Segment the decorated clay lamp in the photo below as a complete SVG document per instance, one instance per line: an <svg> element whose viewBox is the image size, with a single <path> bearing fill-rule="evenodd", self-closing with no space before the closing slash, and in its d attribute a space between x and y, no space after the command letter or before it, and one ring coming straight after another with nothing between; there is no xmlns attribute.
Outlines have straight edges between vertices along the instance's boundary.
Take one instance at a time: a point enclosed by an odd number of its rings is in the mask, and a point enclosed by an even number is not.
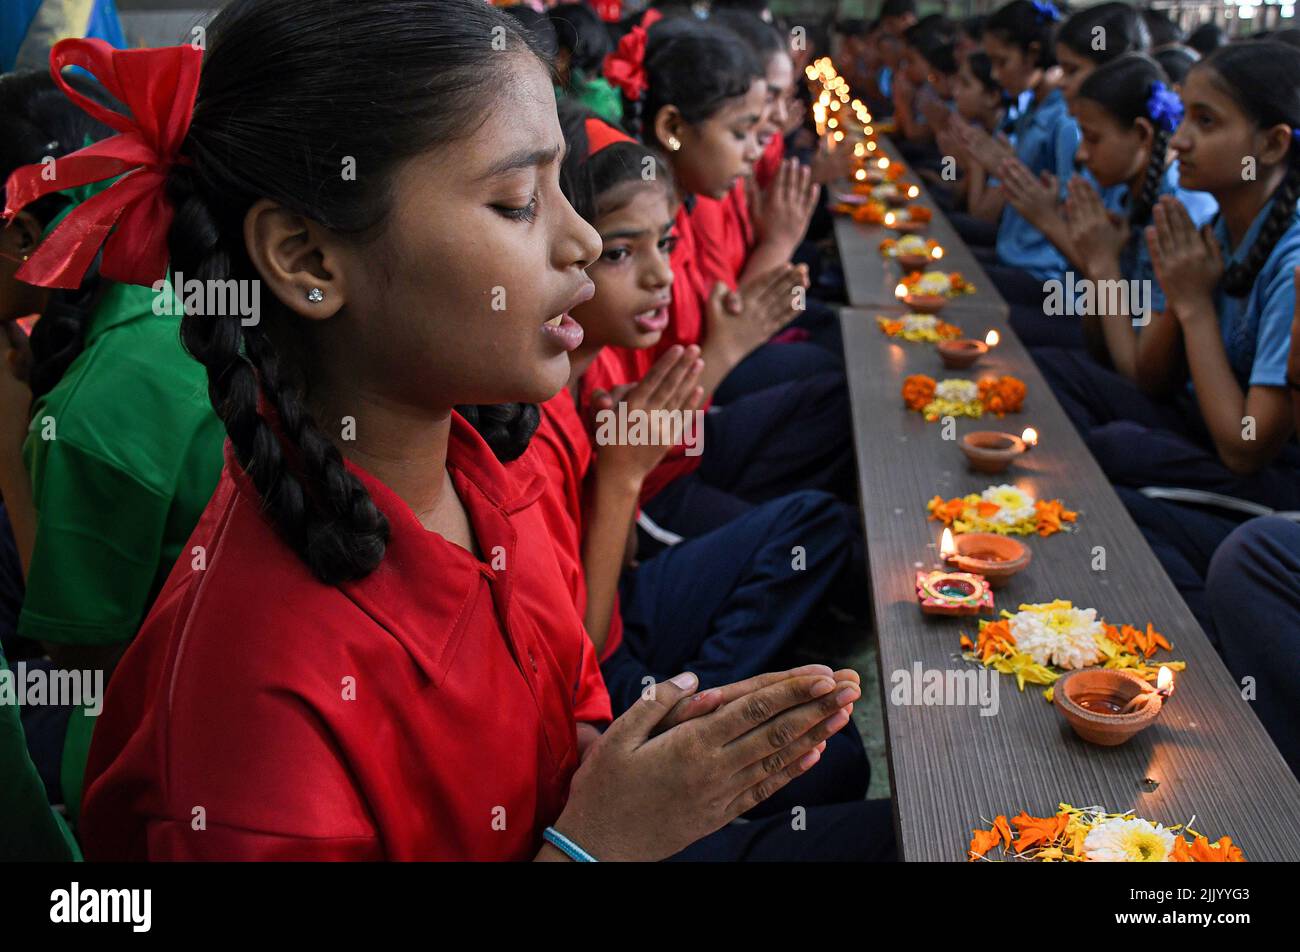
<svg viewBox="0 0 1300 952"><path fill-rule="evenodd" d="M980 575L994 588L1001 588L1016 574L1029 565L1031 558L1030 550L1014 538L993 533L967 533L954 538L950 529L945 529L941 544L941 556L948 562L963 571Z"/></svg>
<svg viewBox="0 0 1300 952"><path fill-rule="evenodd" d="M993 598L990 584L978 575L962 572L948 572L937 570L929 572L921 571L916 572L916 593L923 614L949 616L968 616L993 611Z"/></svg>
<svg viewBox="0 0 1300 952"><path fill-rule="evenodd" d="M968 459L973 470L984 473L999 473L1006 469L1016 457L1025 452L1026 446L1023 439L1012 434L993 431L974 431L964 435L960 444L962 451Z"/></svg>
<svg viewBox="0 0 1300 952"><path fill-rule="evenodd" d="M1102 746L1116 746L1124 743L1154 722L1173 689L1173 675L1169 667L1161 667L1156 688L1133 672L1121 669L1089 668L1068 673L1058 680L1053 690L1054 702L1078 736L1087 742Z"/></svg>

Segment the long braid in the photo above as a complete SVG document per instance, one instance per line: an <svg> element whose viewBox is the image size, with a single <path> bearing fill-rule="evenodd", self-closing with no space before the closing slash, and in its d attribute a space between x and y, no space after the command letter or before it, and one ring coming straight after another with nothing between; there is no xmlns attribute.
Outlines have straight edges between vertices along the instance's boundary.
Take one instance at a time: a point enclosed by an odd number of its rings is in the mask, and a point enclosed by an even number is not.
<svg viewBox="0 0 1300 952"><path fill-rule="evenodd" d="M1226 269L1220 283L1226 293L1234 297L1244 297L1249 294L1259 272L1272 252L1275 245L1288 228L1300 197L1300 162L1297 158L1300 148L1293 145L1288 154L1288 166L1285 176L1273 194L1273 206L1248 252L1240 261Z"/></svg>
<svg viewBox="0 0 1300 952"><path fill-rule="evenodd" d="M389 524L356 476L347 471L337 447L318 428L307 411L300 387L284 373L261 324L245 327L238 318L187 313L181 324L181 338L188 351L208 369L210 399L226 429L236 456L262 497L265 511L283 537L323 583L332 584L364 576L380 564L389 535ZM203 282L228 280L233 272L232 258L220 240L221 232L207 204L195 191L188 170L173 171L171 184L176 213L170 236L176 269ZM275 409L280 433L260 410L262 398ZM295 447L292 460L286 459L285 446Z"/></svg>
<svg viewBox="0 0 1300 952"><path fill-rule="evenodd" d="M1157 200L1166 172L1167 147L1172 133L1157 125L1153 137L1150 158L1141 190L1129 209L1129 224L1131 228L1140 229L1149 224L1153 208Z"/></svg>

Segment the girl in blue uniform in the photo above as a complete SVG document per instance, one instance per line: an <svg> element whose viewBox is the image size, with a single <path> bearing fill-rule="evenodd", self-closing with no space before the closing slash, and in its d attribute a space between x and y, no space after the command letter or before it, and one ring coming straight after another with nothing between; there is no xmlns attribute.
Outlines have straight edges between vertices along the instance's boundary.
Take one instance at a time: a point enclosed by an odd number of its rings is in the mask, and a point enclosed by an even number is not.
<svg viewBox="0 0 1300 952"><path fill-rule="evenodd" d="M1145 236L1154 271L1166 298L1166 314L1142 330L1135 382L1097 373L1065 380L1066 402L1102 467L1113 480L1179 586L1195 609L1210 555L1234 524L1231 510L1174 506L1134 492L1151 486L1207 491L1281 510L1300 510L1300 458L1286 386L1290 331L1296 296L1292 275L1300 260L1300 146L1296 134L1300 127L1300 49L1265 41L1227 46L1193 68L1183 85L1184 118L1169 142L1179 157L1181 186L1210 193L1221 209L1212 224L1198 231L1186 209L1170 194L1159 198Z"/></svg>
<svg viewBox="0 0 1300 952"><path fill-rule="evenodd" d="M1068 246L1079 276L1093 282L1120 281L1138 282L1149 299L1131 302L1119 297L1120 311L1108 314L1101 302L1081 319L1087 349L1039 348L1033 353L1050 381L1060 381L1059 394L1070 413L1070 381L1092 372L1097 361L1131 381L1136 380L1139 330L1166 307L1143 233L1158 199L1167 193L1181 201L1197 227L1210 219L1218 208L1211 195L1180 188L1170 159L1169 141L1182 117L1183 106L1155 61L1140 53L1130 53L1092 71L1080 85L1072 106L1083 135L1077 157L1101 188L1101 195L1082 175L1071 180L1066 208ZM1110 196L1120 217L1111 215Z"/></svg>
<svg viewBox="0 0 1300 952"><path fill-rule="evenodd" d="M1045 0L1013 0L990 16L984 36L984 48L990 59L994 77L1012 99L1029 92L1029 102L1017 117L1012 132L1014 154L1002 148L984 150L975 145L970 151L1003 180L1005 188L1013 189L1015 177L1041 180L1059 193L1071 174L1079 137L1078 127L1069 114L1065 97L1052 67L1056 64L1052 35L1061 13ZM1001 213L994 256L985 269L1012 308L1011 324L1026 343L1050 344L1066 325L1060 322L1047 323L1042 314L1045 281L1062 278L1067 261L1047 236L1009 202Z"/></svg>

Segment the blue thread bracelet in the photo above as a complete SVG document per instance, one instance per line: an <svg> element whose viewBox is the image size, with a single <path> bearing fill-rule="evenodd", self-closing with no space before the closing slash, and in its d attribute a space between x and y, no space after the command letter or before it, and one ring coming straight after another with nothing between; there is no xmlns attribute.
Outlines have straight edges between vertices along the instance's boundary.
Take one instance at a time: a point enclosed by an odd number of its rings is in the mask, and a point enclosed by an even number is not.
<svg viewBox="0 0 1300 952"><path fill-rule="evenodd" d="M543 839L558 849L575 862L599 862L594 857L553 827L548 827L544 830Z"/></svg>

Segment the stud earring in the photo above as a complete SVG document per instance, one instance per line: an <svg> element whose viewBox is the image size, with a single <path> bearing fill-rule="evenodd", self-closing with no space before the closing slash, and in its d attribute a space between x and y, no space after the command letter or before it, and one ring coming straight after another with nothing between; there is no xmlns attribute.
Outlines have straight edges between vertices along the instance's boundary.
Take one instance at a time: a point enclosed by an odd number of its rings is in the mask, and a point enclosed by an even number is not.
<svg viewBox="0 0 1300 952"><path fill-rule="evenodd" d="M668 140L668 145L671 151L675 152L681 149L681 142L676 136L670 136Z"/></svg>
<svg viewBox="0 0 1300 952"><path fill-rule="evenodd" d="M319 287L313 287L307 294L307 300L313 303L320 303L324 298L324 293Z"/></svg>

